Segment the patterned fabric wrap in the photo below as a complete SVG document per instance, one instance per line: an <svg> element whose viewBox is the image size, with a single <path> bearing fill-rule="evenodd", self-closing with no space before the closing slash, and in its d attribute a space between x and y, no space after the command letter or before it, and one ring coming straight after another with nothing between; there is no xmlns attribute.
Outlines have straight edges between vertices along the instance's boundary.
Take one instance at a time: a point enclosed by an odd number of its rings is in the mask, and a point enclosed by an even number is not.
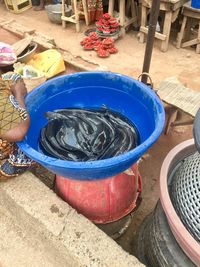
<svg viewBox="0 0 200 267"><path fill-rule="evenodd" d="M10 87L12 83L17 81L17 79L22 78L18 75L10 75L10 79L12 76L12 80L8 79L8 76L6 80L0 79L0 135L4 134L4 133L13 128L17 126L22 120L26 120L28 115L26 109L21 108L16 100L12 94L11 96ZM5 76L2 77L5 78Z"/></svg>
<svg viewBox="0 0 200 267"><path fill-rule="evenodd" d="M19 103L18 102L13 95L10 95L9 98L10 101L15 108L17 111L18 109L19 115L20 116L22 120L26 120L28 116L28 114L25 108L20 107Z"/></svg>
<svg viewBox="0 0 200 267"><path fill-rule="evenodd" d="M11 81L12 83L16 83L17 81L17 80L21 79L21 76L19 74L11 72L6 72L8 73L2 74L2 79L6 81Z"/></svg>
<svg viewBox="0 0 200 267"><path fill-rule="evenodd" d="M26 109L20 107L19 103L17 101L10 91L10 88L13 83L17 82L18 79L22 79L20 75L12 73L7 73L3 75L1 80L0 78L0 135L13 128L19 124L22 120L26 120L28 115ZM34 163L31 159L26 156L15 144L7 142L7 141L0 138L0 160L8 158L0 167L0 180L4 180L7 178L18 176L20 174L31 168Z"/></svg>

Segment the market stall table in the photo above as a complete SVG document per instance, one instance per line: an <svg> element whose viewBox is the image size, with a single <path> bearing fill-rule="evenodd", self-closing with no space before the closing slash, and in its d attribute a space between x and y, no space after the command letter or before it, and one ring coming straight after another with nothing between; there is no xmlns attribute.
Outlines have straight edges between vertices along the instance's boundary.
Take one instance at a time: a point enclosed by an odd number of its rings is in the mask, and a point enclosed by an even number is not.
<svg viewBox="0 0 200 267"><path fill-rule="evenodd" d="M168 50L168 46L171 28L171 24L176 20L179 12L181 8L187 1L188 0L161 0L160 5L160 11L164 11L165 15L164 16L164 24L162 33L158 32L156 32L155 37L160 40L161 40L161 51L165 52ZM148 28L147 21L148 11L151 7L152 4L152 0L141 0L141 21L140 34L139 41L143 43L145 39L145 34L149 33L148 32Z"/></svg>
<svg viewBox="0 0 200 267"><path fill-rule="evenodd" d="M65 11L65 0L62 0L62 15L61 17L62 21L62 25L64 29L66 26L66 22L70 22L75 24L76 26L76 31L79 32L80 30L80 16L83 15L85 19L85 21L87 26L89 25L88 12L87 8L87 4L86 0L82 0L83 10L84 11L80 10L80 5L79 1L75 0L71 0L71 4L73 7L73 12L72 16L66 16Z"/></svg>
<svg viewBox="0 0 200 267"><path fill-rule="evenodd" d="M183 47L186 47L194 45L196 45L196 53L200 53L200 9L198 9L191 7L191 2L187 2L189 3L184 4L182 13L184 17L183 20L181 29L179 35L178 33L177 48ZM191 40L190 37L191 29L192 27L192 23L198 25L199 25L197 35L194 39L194 35ZM187 41L183 42L182 43L185 34L185 38L188 39Z"/></svg>
<svg viewBox="0 0 200 267"><path fill-rule="evenodd" d="M166 122L165 130L164 131L167 135L169 131L172 125L173 126L189 125L193 124L193 121L196 114L200 106L200 92L192 90L192 89L186 87L175 77L170 77L160 82L158 89L157 87L157 92L162 101L167 104L165 108L166 113L168 114ZM188 119L186 120L178 120L178 116L177 116L179 111L184 113L188 115Z"/></svg>
<svg viewBox="0 0 200 267"><path fill-rule="evenodd" d="M133 0L128 0L127 2L124 0L120 0L118 1L119 7L119 20L121 28L121 31L122 37L125 33L125 28L130 25L134 23L135 23L135 26L137 26L137 19L138 21L137 13L136 2ZM113 16L115 0L109 0L109 2L108 13L112 16ZM131 16L129 19L126 15L130 10L131 12Z"/></svg>

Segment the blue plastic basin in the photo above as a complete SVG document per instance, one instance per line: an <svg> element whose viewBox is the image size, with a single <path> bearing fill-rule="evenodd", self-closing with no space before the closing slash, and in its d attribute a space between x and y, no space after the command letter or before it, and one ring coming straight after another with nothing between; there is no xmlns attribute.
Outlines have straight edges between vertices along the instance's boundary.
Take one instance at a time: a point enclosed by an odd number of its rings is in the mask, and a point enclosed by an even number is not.
<svg viewBox="0 0 200 267"><path fill-rule="evenodd" d="M192 0L191 3L191 7L198 9L200 9L200 1L198 0Z"/></svg>
<svg viewBox="0 0 200 267"><path fill-rule="evenodd" d="M87 180L98 179L113 176L123 171L128 168L138 160L144 153L157 139L163 130L164 122L164 109L160 100L154 92L146 85L127 76L110 72L81 72L68 75L59 76L44 83L28 94L26 98L26 104L30 114L31 120L31 126L24 140L18 144L22 151L28 156L54 173L65 177L82 180ZM45 155L39 151L38 144L41 128L48 122L43 114L47 111L52 111L56 109L77 107L78 108L95 108L102 107L102 105L119 112L129 118L135 125L139 132L141 144L134 149L121 155L109 159L87 162L75 162L56 159Z"/></svg>

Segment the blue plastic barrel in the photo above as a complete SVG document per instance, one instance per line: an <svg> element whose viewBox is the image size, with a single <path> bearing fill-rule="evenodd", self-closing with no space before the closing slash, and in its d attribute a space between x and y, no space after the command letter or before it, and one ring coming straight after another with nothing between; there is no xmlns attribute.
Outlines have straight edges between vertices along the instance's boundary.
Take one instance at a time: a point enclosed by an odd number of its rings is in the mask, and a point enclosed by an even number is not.
<svg viewBox="0 0 200 267"><path fill-rule="evenodd" d="M30 114L31 120L31 126L24 140L18 144L25 154L56 174L62 176L75 179L84 180L100 179L113 176L127 169L139 159L145 152L157 139L163 130L164 122L164 109L160 100L154 92L147 86L142 83L127 76L110 72L81 72L72 74L60 76L45 82L29 93L26 99L26 104ZM38 146L40 131L47 122L44 113L48 111L52 111L56 109L65 108L99 108L105 106L124 115L134 123L138 130L141 143L135 149L115 157L103 160L87 162L78 162L59 160L44 154L39 150Z"/></svg>
<svg viewBox="0 0 200 267"><path fill-rule="evenodd" d="M200 7L200 0L193 0L191 1L191 5L194 9L195 8L199 9Z"/></svg>

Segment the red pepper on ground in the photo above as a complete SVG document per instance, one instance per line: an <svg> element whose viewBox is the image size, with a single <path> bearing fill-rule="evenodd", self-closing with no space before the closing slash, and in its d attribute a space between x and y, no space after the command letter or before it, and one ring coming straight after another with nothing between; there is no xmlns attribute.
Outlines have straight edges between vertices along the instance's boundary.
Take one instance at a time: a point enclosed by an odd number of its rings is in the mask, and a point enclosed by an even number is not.
<svg viewBox="0 0 200 267"><path fill-rule="evenodd" d="M113 54L118 52L118 49L115 47L113 38L109 37L106 38L102 40L101 39L97 33L93 32L89 34L89 36L84 38L80 43L83 46L84 50L93 50L97 51L97 55L100 57L104 58L109 57L110 54Z"/></svg>

